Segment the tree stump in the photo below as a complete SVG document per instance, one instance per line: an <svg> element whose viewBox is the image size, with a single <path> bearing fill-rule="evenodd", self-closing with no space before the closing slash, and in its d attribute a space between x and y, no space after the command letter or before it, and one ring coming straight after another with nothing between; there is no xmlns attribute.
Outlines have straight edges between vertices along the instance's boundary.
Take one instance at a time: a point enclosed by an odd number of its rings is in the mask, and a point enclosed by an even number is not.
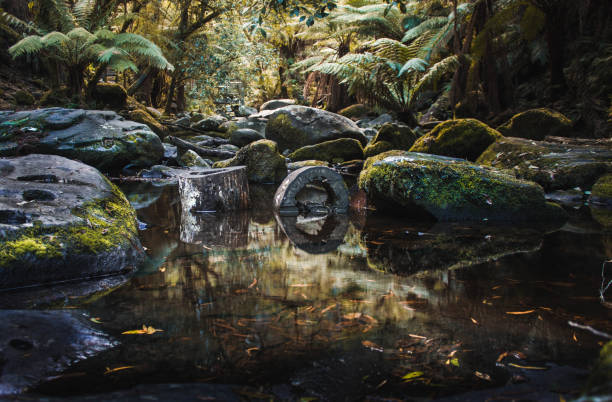
<svg viewBox="0 0 612 402"><path fill-rule="evenodd" d="M274 199L275 210L282 216L296 216L301 213L330 214L344 214L348 213L349 201L348 189L341 176L333 170L326 167L318 166L314 167L304 167L293 172L286 177L277 190ZM318 189L322 189L327 193L327 197L322 197Z"/></svg>
<svg viewBox="0 0 612 402"><path fill-rule="evenodd" d="M241 166L221 169L201 170L190 170L178 175L179 189L182 209L183 213L198 212L223 212L247 209L249 205L249 191L246 171L246 167Z"/></svg>

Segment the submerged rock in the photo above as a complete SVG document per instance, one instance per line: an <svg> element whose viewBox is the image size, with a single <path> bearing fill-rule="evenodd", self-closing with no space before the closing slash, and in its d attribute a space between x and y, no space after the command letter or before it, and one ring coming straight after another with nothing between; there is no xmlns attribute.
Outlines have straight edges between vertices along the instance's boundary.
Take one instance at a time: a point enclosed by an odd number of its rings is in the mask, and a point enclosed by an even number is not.
<svg viewBox="0 0 612 402"><path fill-rule="evenodd" d="M15 287L63 280L86 278L103 274L116 273L132 269L141 262L144 256L138 238L135 212L123 194L94 168L59 156L34 154L23 157L0 159L0 287Z"/></svg>
<svg viewBox="0 0 612 402"><path fill-rule="evenodd" d="M390 150L409 150L417 139L417 136L408 126L390 123L385 123L380 129L370 143L366 147L364 151L366 159L368 158Z"/></svg>
<svg viewBox="0 0 612 402"><path fill-rule="evenodd" d="M477 163L503 169L512 169L517 177L537 182L548 191L578 187L585 189L590 188L597 179L604 174L612 172L612 149L605 146L570 145L549 142L537 141L511 137L505 137L495 142L477 159Z"/></svg>
<svg viewBox="0 0 612 402"><path fill-rule="evenodd" d="M247 166L247 177L250 182L261 183L280 183L287 175L287 168L285 158L279 154L277 146L275 142L268 140L259 140L248 145L240 149L234 158L217 162L213 166L213 168L222 168L245 165Z"/></svg>
<svg viewBox="0 0 612 402"><path fill-rule="evenodd" d="M117 343L104 333L93 328L90 322L84 317L82 312L72 311L47 311L5 310L0 312L0 374L0 397L19 394L54 375L58 375L74 364L116 346Z"/></svg>
<svg viewBox="0 0 612 402"><path fill-rule="evenodd" d="M280 108L270 114L266 129L266 138L277 142L281 151L288 149L292 151L305 146L342 138L352 138L358 140L362 145L366 146L367 140L359 127L351 119L326 111L309 107L296 105Z"/></svg>
<svg viewBox="0 0 612 402"><path fill-rule="evenodd" d="M534 140L542 140L547 136L559 136L563 137L570 136L572 132L572 121L562 114L556 111L545 108L533 109L515 115L507 122L496 129L505 136L524 138Z"/></svg>
<svg viewBox="0 0 612 402"><path fill-rule="evenodd" d="M342 138L337 140L327 141L313 145L303 147L298 149L288 156L293 161L313 160L315 159L329 162L338 163L351 160L364 159L364 151L360 142L354 139L346 138Z"/></svg>
<svg viewBox="0 0 612 402"><path fill-rule="evenodd" d="M14 156L27 153L54 154L78 160L104 171L117 171L127 165L132 165L145 167L154 165L163 159L164 150L159 137L146 125L126 120L115 112L109 111L53 108L2 114L0 118L0 133L3 137L0 141L0 156Z"/></svg>
<svg viewBox="0 0 612 402"><path fill-rule="evenodd" d="M412 152L419 152L466 159L474 162L491 144L502 137L500 133L481 122L475 119L459 119L457 120L449 120L439 124L430 132L416 141L410 150Z"/></svg>
<svg viewBox="0 0 612 402"><path fill-rule="evenodd" d="M542 188L534 183L517 179L506 173L481 167L464 160L410 152L391 151L367 160L359 179L359 185L367 194L381 212L395 213L397 208L406 213L410 213L424 217L429 215L443 221L476 220L519 221L546 221L566 219L566 215L559 205L546 202Z"/></svg>

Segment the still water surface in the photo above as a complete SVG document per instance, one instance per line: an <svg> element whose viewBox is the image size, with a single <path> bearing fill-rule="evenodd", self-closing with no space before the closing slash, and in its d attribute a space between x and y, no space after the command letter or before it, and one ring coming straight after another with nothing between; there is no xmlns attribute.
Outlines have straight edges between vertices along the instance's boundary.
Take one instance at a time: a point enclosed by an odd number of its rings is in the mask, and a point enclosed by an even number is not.
<svg viewBox="0 0 612 402"><path fill-rule="evenodd" d="M41 386L34 392L50 396L73 396L111 392L143 384L233 384L226 391L241 399L298 399L305 397L339 400L390 398L406 399L456 396L484 400L490 395L559 400L558 394L574 397L581 389L603 340L568 325L571 320L612 333L612 312L599 302L602 262L612 257L612 237L590 220L588 210L577 211L572 221L561 229L486 225L478 227L377 218L363 212L324 221L279 220L272 213L272 189L253 188L254 209L246 214L182 216L176 187L145 185L123 187L147 227L140 234L151 260L126 284L94 297L68 299L59 308L75 307L85 311L97 327L120 341L117 347L76 365L62 376ZM212 387L193 395L195 399L225 398ZM142 328L143 324L163 331L138 336L121 333ZM175 395L187 394L178 387Z"/></svg>

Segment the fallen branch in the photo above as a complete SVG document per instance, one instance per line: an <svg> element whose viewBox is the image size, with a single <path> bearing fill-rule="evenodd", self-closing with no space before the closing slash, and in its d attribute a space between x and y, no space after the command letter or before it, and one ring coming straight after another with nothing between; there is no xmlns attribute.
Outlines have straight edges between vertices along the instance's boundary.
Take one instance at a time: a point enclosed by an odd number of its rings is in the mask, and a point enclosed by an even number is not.
<svg viewBox="0 0 612 402"><path fill-rule="evenodd" d="M595 329L589 326L576 323L577 322L568 321L568 324L573 327L584 330L588 331L595 335L609 339L612 339L612 335L606 333Z"/></svg>
<svg viewBox="0 0 612 402"><path fill-rule="evenodd" d="M199 155L205 158L212 157L228 159L228 158L232 158L235 156L235 152L226 150L222 150L206 148L202 147L180 139L172 136L168 136L167 140L174 145L179 149L184 150L191 150L195 152Z"/></svg>

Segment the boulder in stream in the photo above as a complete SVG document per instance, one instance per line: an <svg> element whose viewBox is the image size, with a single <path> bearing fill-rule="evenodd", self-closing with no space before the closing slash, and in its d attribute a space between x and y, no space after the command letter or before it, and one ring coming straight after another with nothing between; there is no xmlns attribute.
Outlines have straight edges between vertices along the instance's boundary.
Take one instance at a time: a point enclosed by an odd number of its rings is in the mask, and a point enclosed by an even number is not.
<svg viewBox="0 0 612 402"><path fill-rule="evenodd" d="M515 115L508 121L496 129L505 136L524 138L534 140L542 140L547 136L559 136L563 137L571 135L573 127L572 121L562 114L556 111L545 108L526 110Z"/></svg>
<svg viewBox="0 0 612 402"><path fill-rule="evenodd" d="M416 140L417 136L408 126L391 123L385 123L378 131L370 143L365 147L365 157L368 158L390 150L409 150Z"/></svg>
<svg viewBox="0 0 612 402"><path fill-rule="evenodd" d="M249 144L238 151L235 157L227 160L216 162L212 168L222 168L245 165L247 168L247 177L250 182L261 183L277 183L282 181L287 175L287 168L285 158L279 154L277 146L275 142L263 139Z"/></svg>
<svg viewBox="0 0 612 402"><path fill-rule="evenodd" d="M360 160L364 158L364 151L360 142L351 138L341 138L336 140L326 141L318 144L301 147L288 156L293 161L316 160L338 163L353 160Z"/></svg>
<svg viewBox="0 0 612 402"><path fill-rule="evenodd" d="M60 155L71 159L75 159L104 171L117 171L127 165L132 165L144 167L155 165L163 158L164 150L159 137L146 125L127 120L111 111L53 108L0 114L0 156L14 156L31 153Z"/></svg>
<svg viewBox="0 0 612 402"><path fill-rule="evenodd" d="M546 202L543 189L535 183L517 179L510 174L492 169L487 169L460 159L410 152L390 151L367 160L359 179L359 184L380 211L391 213L401 212L423 217L430 216L442 221L480 221L484 220L507 221L561 221L566 219L566 214L558 205Z"/></svg>
<svg viewBox="0 0 612 402"><path fill-rule="evenodd" d="M122 192L93 167L58 156L34 154L22 157L0 159L0 289L66 280L81 279L133 270L144 258L138 238L135 212Z"/></svg>

